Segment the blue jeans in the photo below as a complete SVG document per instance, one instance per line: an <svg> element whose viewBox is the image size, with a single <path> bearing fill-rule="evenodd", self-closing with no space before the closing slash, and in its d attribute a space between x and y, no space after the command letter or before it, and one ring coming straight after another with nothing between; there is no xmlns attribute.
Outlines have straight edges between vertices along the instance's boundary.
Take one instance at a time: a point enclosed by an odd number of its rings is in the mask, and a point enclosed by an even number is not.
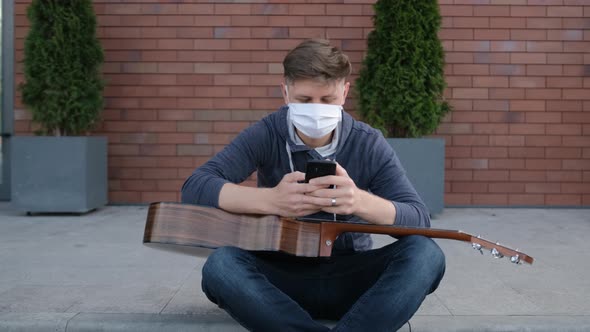
<svg viewBox="0 0 590 332"><path fill-rule="evenodd" d="M427 295L436 289L444 274L445 266L444 254L436 243L427 237L417 236L406 236L385 247L364 252L334 252L331 258L303 258L275 252L252 252L232 247L220 247L210 255L203 268L202 288L209 299L227 312L244 327L253 331L330 331L314 319L325 319L339 321L332 331L397 331L413 316Z"/></svg>

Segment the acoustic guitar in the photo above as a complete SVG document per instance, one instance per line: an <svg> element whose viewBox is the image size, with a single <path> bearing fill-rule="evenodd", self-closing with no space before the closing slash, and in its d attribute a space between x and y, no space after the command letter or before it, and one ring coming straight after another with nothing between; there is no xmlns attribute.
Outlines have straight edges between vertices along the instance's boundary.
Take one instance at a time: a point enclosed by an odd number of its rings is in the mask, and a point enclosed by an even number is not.
<svg viewBox="0 0 590 332"><path fill-rule="evenodd" d="M449 239L467 242L482 253L485 248L496 258L509 257L511 262L518 264L524 262L532 265L533 258L521 252L464 232L456 230L377 225L339 221L313 220L301 220L270 215L247 215L230 213L220 209L190 204L162 202L150 204L145 227L143 243L151 247L199 255L203 254L202 249L213 249L224 246L233 246L252 251L279 251L302 257L329 257L335 240L341 233L350 232L385 234L397 237L411 235L420 235L432 238Z"/></svg>

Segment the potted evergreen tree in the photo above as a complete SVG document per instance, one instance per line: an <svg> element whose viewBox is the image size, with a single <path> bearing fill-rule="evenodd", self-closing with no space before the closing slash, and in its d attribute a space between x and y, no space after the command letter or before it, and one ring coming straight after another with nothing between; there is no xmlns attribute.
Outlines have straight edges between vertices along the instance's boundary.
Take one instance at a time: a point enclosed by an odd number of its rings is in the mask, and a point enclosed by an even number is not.
<svg viewBox="0 0 590 332"><path fill-rule="evenodd" d="M444 139L421 138L433 133L450 107L443 99L444 82L444 55L442 45L437 35L441 20L437 0L416 1L412 0L378 0L374 6L374 29L368 36L367 52L356 85L358 96L358 109L363 120L376 128L381 129L396 152L409 177L433 215L443 210L444 203Z"/></svg>
<svg viewBox="0 0 590 332"><path fill-rule="evenodd" d="M23 102L32 113L32 119L39 129L34 133L38 136L18 136L13 138L11 198L14 207L29 213L56 212L84 213L107 204L107 137L88 136L99 121L103 103L103 83L100 70L103 59L103 51L96 34L96 19L91 0L33 0L27 11L31 26L25 41L24 58L24 83L20 85Z"/></svg>

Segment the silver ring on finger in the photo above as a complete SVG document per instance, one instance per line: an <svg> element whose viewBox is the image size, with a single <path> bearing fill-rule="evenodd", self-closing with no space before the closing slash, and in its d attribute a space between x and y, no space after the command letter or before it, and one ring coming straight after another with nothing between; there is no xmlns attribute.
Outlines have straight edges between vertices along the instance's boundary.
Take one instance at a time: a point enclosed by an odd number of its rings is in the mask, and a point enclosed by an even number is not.
<svg viewBox="0 0 590 332"><path fill-rule="evenodd" d="M336 198L332 198L331 201L331 205L332 207L336 206Z"/></svg>

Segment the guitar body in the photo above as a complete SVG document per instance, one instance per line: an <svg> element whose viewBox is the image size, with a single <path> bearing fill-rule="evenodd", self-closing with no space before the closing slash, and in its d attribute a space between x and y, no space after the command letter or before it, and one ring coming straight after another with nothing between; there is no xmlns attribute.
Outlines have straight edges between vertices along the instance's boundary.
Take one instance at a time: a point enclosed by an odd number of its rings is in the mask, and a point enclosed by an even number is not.
<svg viewBox="0 0 590 332"><path fill-rule="evenodd" d="M425 228L377 225L332 221L304 221L276 216L235 214L214 208L189 204L160 202L150 204L146 222L143 241L146 245L162 249L201 255L207 255L202 249L213 249L225 246L232 246L253 251L279 251L302 257L329 257L335 240L343 232L352 232L386 234L394 237L416 235L470 242L476 250L489 249L494 257L498 258L508 256L514 264L524 262L532 264L533 258L523 253L460 231Z"/></svg>
<svg viewBox="0 0 590 332"><path fill-rule="evenodd" d="M320 235L320 224L273 216L244 215L234 214L218 209L202 206L173 203L152 203L149 208L143 242L162 249L200 253L184 246L212 249L225 246L233 246L252 251L280 251L298 256L313 257L318 256ZM165 244L165 248L156 244Z"/></svg>

